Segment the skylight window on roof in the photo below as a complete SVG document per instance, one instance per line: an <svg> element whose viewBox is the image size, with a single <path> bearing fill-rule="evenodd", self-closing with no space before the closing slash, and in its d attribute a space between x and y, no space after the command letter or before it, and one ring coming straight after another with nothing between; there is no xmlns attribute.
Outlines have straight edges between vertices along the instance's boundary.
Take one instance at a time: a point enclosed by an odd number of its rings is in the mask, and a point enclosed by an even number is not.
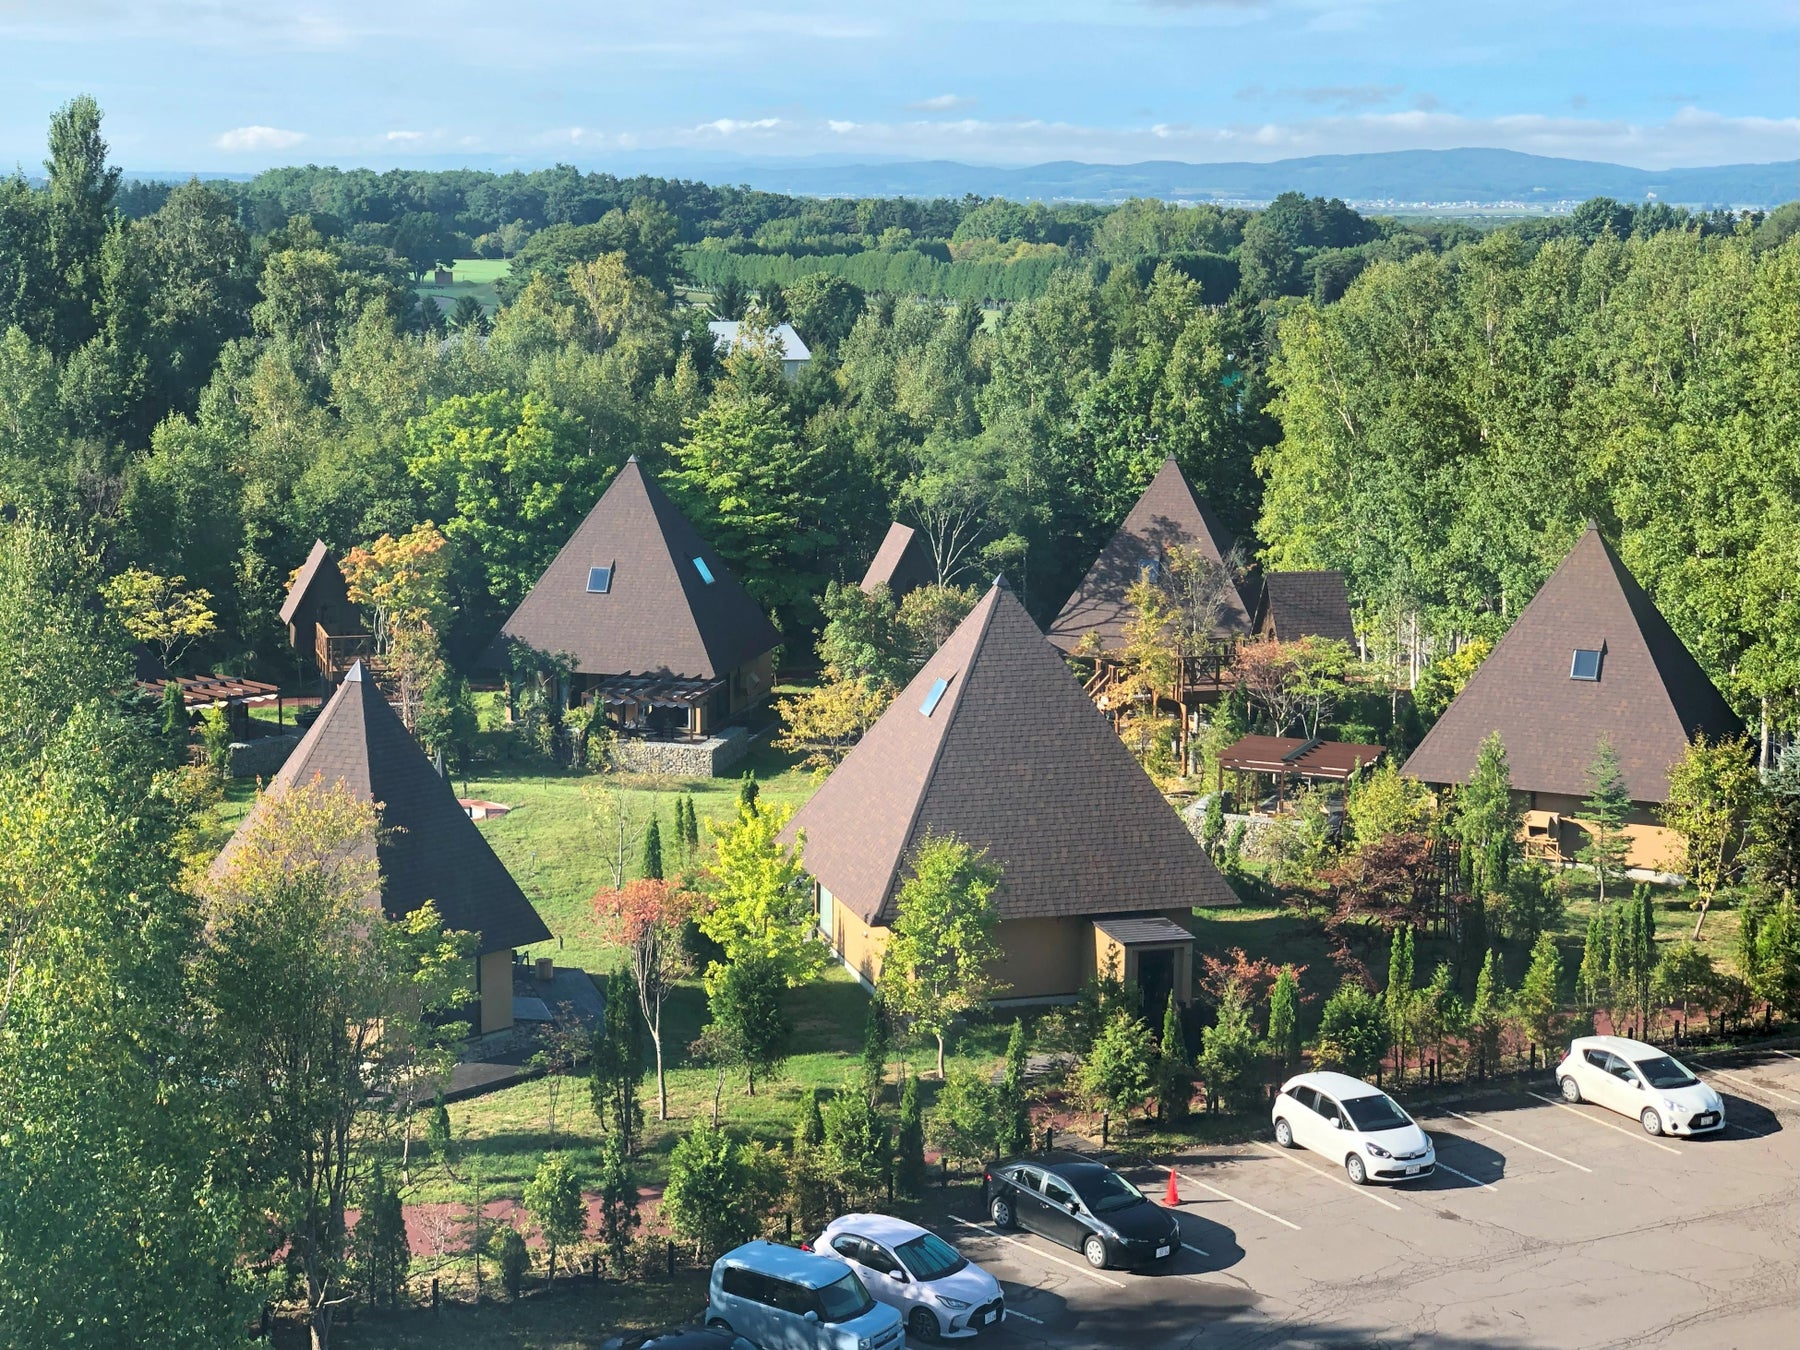
<svg viewBox="0 0 1800 1350"><path fill-rule="evenodd" d="M586 589L588 593L603 594L609 593L614 569L612 565L590 567Z"/></svg>
<svg viewBox="0 0 1800 1350"><path fill-rule="evenodd" d="M1140 573L1143 579L1152 584L1158 583L1160 579L1160 559L1152 558L1144 560L1140 566Z"/></svg>
<svg viewBox="0 0 1800 1350"><path fill-rule="evenodd" d="M1572 658L1570 678L1574 680L1587 681L1599 681L1603 651L1595 649L1575 649Z"/></svg>
<svg viewBox="0 0 1800 1350"><path fill-rule="evenodd" d="M715 581L714 575L703 558L697 556L692 559L693 565L705 584L712 585Z"/></svg>
<svg viewBox="0 0 1800 1350"><path fill-rule="evenodd" d="M927 717L932 716L940 702L948 687L949 682L948 678L938 678L932 685L920 707L921 714Z"/></svg>

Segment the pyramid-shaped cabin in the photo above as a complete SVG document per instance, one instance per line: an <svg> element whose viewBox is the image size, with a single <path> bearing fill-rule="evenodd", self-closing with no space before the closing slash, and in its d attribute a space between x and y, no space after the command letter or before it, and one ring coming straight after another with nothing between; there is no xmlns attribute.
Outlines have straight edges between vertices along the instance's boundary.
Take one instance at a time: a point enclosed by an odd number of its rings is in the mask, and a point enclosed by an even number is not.
<svg viewBox="0 0 1800 1350"><path fill-rule="evenodd" d="M1090 634L1097 638L1101 653L1117 653L1124 645L1124 631L1133 613L1126 594L1148 567L1155 576L1174 547L1195 551L1212 563L1223 565L1234 548L1234 541L1209 508L1196 497L1174 458L1167 459L1048 629L1049 640L1065 652L1073 653ZM1216 634L1221 637L1246 636L1252 631L1251 616L1235 584L1227 585Z"/></svg>
<svg viewBox="0 0 1800 1350"><path fill-rule="evenodd" d="M1743 727L1710 679L1592 523L1407 761L1403 772L1430 785L1464 784L1471 778L1482 741L1497 731L1506 749L1512 785L1526 809L1526 851L1554 862L1574 858L1584 841L1583 827L1573 818L1590 792L1589 770L1600 737L1612 740L1634 808L1627 824L1631 867L1674 868L1680 859L1680 840L1659 823L1655 808L1668 800L1668 773L1698 732L1712 739L1739 734Z"/></svg>
<svg viewBox="0 0 1800 1350"><path fill-rule="evenodd" d="M869 595L885 584L896 603L915 589L933 584L937 579L937 569L925 540L916 529L893 521L860 583L860 589Z"/></svg>
<svg viewBox="0 0 1800 1350"><path fill-rule="evenodd" d="M446 928L478 934L476 983L480 1012L474 1029L483 1034L511 1027L513 949L548 940L552 934L459 802L449 782L439 775L359 662L351 670L214 864L215 873L226 865L260 811L289 790L317 782L329 788L340 782L360 799L380 804L381 833L371 842L379 866L380 894L369 898L395 919L433 901Z"/></svg>
<svg viewBox="0 0 1800 1350"><path fill-rule="evenodd" d="M767 698L773 684L773 653L782 636L717 555L633 456L502 628L489 660L504 667L514 645L573 660L568 696L571 705L599 699L616 729L625 735L700 741L737 714Z"/></svg>
<svg viewBox="0 0 1800 1350"><path fill-rule="evenodd" d="M1209 859L1091 702L1005 583L999 580L789 824L788 838L803 837L803 862L814 883L820 929L845 964L864 981L876 981L910 852L928 834L954 834L989 853L1004 871L997 894L1003 958L996 972L1010 998L1041 999L1074 995L1086 978L1117 960L1120 976L1137 983L1152 1009L1172 990L1184 1002L1192 986L1192 938L1185 922L1194 908L1235 904L1235 897Z"/></svg>

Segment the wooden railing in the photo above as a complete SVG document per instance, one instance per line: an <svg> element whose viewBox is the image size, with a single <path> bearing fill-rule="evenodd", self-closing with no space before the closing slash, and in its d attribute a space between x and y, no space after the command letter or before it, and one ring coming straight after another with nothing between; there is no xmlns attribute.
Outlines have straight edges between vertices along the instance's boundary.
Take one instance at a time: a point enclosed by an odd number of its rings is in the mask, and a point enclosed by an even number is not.
<svg viewBox="0 0 1800 1350"><path fill-rule="evenodd" d="M320 626L315 633L315 662L322 675L333 683L340 681L357 659L366 660L373 655L373 636L367 633L329 634Z"/></svg>

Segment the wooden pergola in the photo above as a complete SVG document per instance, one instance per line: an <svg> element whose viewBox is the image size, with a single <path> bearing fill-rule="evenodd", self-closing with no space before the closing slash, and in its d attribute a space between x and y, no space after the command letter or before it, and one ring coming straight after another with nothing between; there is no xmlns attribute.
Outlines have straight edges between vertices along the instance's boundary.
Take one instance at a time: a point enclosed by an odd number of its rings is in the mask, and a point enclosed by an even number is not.
<svg viewBox="0 0 1800 1350"><path fill-rule="evenodd" d="M1217 786L1222 791L1224 772L1264 774L1274 778L1278 810L1282 801L1286 779L1293 778L1302 781L1346 781L1376 762L1386 752L1382 745L1328 741L1321 739L1254 735L1246 735L1219 754Z"/></svg>
<svg viewBox="0 0 1800 1350"><path fill-rule="evenodd" d="M582 691L611 709L618 708L618 729L630 733L642 729L644 711L651 708L675 708L686 713L685 737L700 738L706 734L705 711L713 696L724 684L724 680L650 675L639 676L611 675L601 677Z"/></svg>
<svg viewBox="0 0 1800 1350"><path fill-rule="evenodd" d="M234 734L247 729L250 705L272 703L276 705L278 726L284 722L282 696L277 685L243 678L212 674L199 676L163 678L137 681L139 688L158 699L165 697L167 685L174 684L180 688L184 706L189 714L213 708L223 708Z"/></svg>

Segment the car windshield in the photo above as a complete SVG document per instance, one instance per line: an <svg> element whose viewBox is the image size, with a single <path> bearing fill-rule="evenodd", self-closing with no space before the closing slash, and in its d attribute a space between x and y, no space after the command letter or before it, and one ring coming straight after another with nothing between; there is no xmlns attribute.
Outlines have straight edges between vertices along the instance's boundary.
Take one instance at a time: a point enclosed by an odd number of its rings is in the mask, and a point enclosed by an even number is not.
<svg viewBox="0 0 1800 1350"><path fill-rule="evenodd" d="M915 1278L922 1282L934 1281L962 1271L969 1263L955 1249L934 1234L925 1233L897 1246L896 1253Z"/></svg>
<svg viewBox="0 0 1800 1350"><path fill-rule="evenodd" d="M1367 1133L1401 1128L1412 1123L1409 1117L1384 1093L1348 1099L1341 1104L1357 1130Z"/></svg>
<svg viewBox="0 0 1800 1350"><path fill-rule="evenodd" d="M875 1304L856 1272L852 1270L836 1281L818 1290L822 1321L828 1322L842 1322L855 1319L870 1310Z"/></svg>
<svg viewBox="0 0 1800 1350"><path fill-rule="evenodd" d="M1095 1214L1113 1212L1145 1201L1143 1194L1130 1182L1111 1170L1102 1170L1097 1173L1070 1179L1087 1207Z"/></svg>
<svg viewBox="0 0 1800 1350"><path fill-rule="evenodd" d="M1657 1089L1674 1089L1692 1086L1698 1081L1690 1072L1669 1056L1659 1055L1636 1063L1636 1068L1650 1086Z"/></svg>

